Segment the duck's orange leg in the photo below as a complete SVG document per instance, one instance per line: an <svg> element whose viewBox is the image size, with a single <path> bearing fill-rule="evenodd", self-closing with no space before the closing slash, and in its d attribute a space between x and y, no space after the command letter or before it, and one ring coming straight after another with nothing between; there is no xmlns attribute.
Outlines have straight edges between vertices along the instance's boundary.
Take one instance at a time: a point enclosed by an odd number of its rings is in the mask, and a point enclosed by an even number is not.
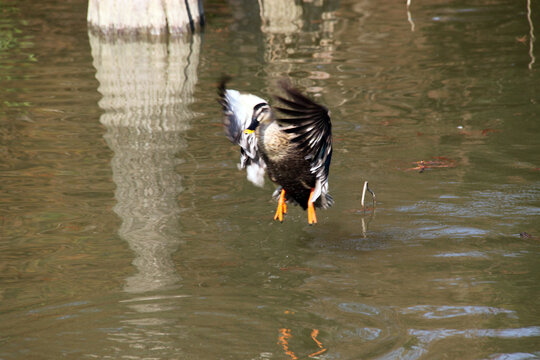
<svg viewBox="0 0 540 360"><path fill-rule="evenodd" d="M314 206L313 205L312 197L314 192L314 189L312 189L308 200L308 209L307 207L308 215L308 222L309 224L313 224L317 223L317 220Z"/></svg>
<svg viewBox="0 0 540 360"><path fill-rule="evenodd" d="M278 201L278 205L274 218L274 220L278 220L278 218L281 223L283 220L283 215L287 213L287 206L285 200L285 190L283 189L282 188L281 193Z"/></svg>

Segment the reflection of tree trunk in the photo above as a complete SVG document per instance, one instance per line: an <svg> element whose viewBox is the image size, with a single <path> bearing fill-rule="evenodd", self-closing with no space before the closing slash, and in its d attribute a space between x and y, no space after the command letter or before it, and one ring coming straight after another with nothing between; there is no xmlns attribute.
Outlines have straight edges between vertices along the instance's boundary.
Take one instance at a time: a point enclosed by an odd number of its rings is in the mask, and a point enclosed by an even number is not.
<svg viewBox="0 0 540 360"><path fill-rule="evenodd" d="M262 23L261 29L263 33L274 33L291 34L302 29L303 24L302 13L303 15L302 7L293 0L259 0L260 12Z"/></svg>
<svg viewBox="0 0 540 360"><path fill-rule="evenodd" d="M178 246L180 237L178 195L181 191L181 177L174 169L183 161L176 156L185 145L182 135L193 115L189 109L195 85L200 46L200 37L172 38L168 42L108 40L89 34L96 75L100 83L99 90L103 97L99 105L105 111L100 120L107 129L105 137L114 154L111 164L115 183L117 204L114 210L119 215L123 222L119 232L120 236L129 243L136 256L134 263L139 273L127 279L125 290L131 292L150 291L177 284L180 278L171 259L172 254Z"/></svg>
<svg viewBox="0 0 540 360"><path fill-rule="evenodd" d="M146 33L155 35L164 34L182 34L189 28L193 31L197 25L204 24L204 16L202 4L202 0L166 0L162 1L146 0L131 0L127 1L115 0L89 0L87 19L89 26L98 32L110 34L115 33Z"/></svg>
<svg viewBox="0 0 540 360"><path fill-rule="evenodd" d="M259 0L260 14L262 23L261 29L265 37L265 59L268 64L267 72L274 78L284 77L298 68L294 60L298 52L311 52L314 59L317 63L327 63L331 61L334 50L333 42L335 17L334 12L335 3L323 0L319 0L311 2L302 2L295 0ZM316 79L325 78L330 75L319 70L316 74L311 74L309 78ZM312 91L318 89L308 89Z"/></svg>

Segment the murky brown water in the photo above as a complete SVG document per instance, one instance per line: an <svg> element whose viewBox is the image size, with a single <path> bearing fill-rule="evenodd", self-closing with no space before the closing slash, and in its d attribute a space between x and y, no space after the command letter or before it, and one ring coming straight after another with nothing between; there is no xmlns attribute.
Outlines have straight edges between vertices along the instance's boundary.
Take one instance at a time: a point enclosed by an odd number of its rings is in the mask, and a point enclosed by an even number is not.
<svg viewBox="0 0 540 360"><path fill-rule="evenodd" d="M87 33L85 0L34 3L27 0L0 2L0 359L422 359L540 359L540 147L538 42L532 38L540 27L538 3L493 1L467 3L436 1L412 2L409 13L404 3L373 1L310 2L266 1L238 1L206 1L207 25L205 34L162 42L106 40ZM214 85L223 72L235 76L232 86L269 98L277 78L286 76L332 110L335 148L329 184L336 203L332 209L318 212L319 224L309 227L305 212L292 207L283 224L273 222L272 185L255 189L236 168L239 152L223 137ZM364 214L359 207L363 181L367 180L377 195L377 211Z"/></svg>

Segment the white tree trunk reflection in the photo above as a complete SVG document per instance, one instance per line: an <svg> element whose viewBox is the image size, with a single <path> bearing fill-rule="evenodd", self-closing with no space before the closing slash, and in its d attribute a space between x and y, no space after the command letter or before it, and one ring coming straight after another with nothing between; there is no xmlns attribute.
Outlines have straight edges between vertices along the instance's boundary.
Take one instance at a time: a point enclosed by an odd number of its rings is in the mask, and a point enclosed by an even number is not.
<svg viewBox="0 0 540 360"><path fill-rule="evenodd" d="M104 96L98 105L105 111L99 121L108 129L105 138L114 155L111 164L114 181L117 187L115 194L117 202L114 210L123 221L118 235L128 242L136 257L133 262L138 272L127 279L125 287L126 292L143 292L167 288L178 284L180 277L171 258L180 243L180 233L178 195L182 191L181 175L174 170L182 161L177 155L185 146L183 134L193 116L188 106L193 102L193 93L196 82L200 48L200 35L195 35L184 38L171 38L166 42L155 40L128 41L120 39L107 39L89 34L93 57L99 83L99 92Z"/></svg>

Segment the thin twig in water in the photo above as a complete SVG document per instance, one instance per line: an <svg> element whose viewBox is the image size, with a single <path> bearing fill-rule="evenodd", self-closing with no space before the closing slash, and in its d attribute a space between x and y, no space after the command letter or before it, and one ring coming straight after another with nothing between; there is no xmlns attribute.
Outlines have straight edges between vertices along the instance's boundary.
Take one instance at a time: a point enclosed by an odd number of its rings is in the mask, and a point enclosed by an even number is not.
<svg viewBox="0 0 540 360"><path fill-rule="evenodd" d="M367 190L371 193L372 197L373 212L375 210L376 204L376 197L374 192L368 187Z"/></svg>
<svg viewBox="0 0 540 360"><path fill-rule="evenodd" d="M365 198L366 190L368 186L368 181L365 181L364 184L362 193L361 202L361 206L364 210L365 212Z"/></svg>
<svg viewBox="0 0 540 360"><path fill-rule="evenodd" d="M369 191L370 192L372 196L373 206L373 210L375 209L376 203L376 198L374 193L370 188L369 190L368 181L365 181L364 183L361 200L361 207L365 213L366 209L365 204L365 197L366 191Z"/></svg>

